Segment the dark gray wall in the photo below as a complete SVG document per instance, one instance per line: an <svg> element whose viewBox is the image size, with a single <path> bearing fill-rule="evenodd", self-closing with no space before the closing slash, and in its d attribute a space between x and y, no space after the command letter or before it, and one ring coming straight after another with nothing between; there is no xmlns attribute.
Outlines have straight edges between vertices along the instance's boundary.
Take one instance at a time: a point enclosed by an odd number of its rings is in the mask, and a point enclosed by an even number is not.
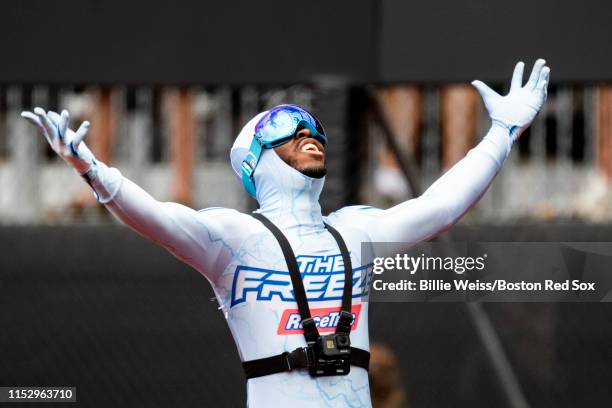
<svg viewBox="0 0 612 408"><path fill-rule="evenodd" d="M244 407L245 384L232 338L205 279L162 250L122 227L4 227L0 229L0 385L68 385L77 386L78 407ZM605 406L612 398L610 389L612 354L610 347L612 310L609 304L486 304L532 406ZM413 407L467 406L474 407L505 406L499 387L463 304L404 304L378 303L371 305L371 339L386 343L398 356L403 381ZM455 227L451 236L461 240L532 240L603 241L612 238L612 227L544 226L486 227L475 228Z"/></svg>
<svg viewBox="0 0 612 408"><path fill-rule="evenodd" d="M400 81L468 81L476 77L486 80L506 81L516 60L532 61L537 55L547 58L551 64L553 81L583 81L612 80L612 55L609 51L609 40L612 36L612 3L606 0L569 1L565 0L512 1L470 0L444 1L361 0L311 1L299 3L276 0L261 2L230 0L123 1L69 0L54 2L38 0L3 3L0 30L0 82L119 83L267 83L282 84L311 81L322 75L338 75L352 83Z"/></svg>
<svg viewBox="0 0 612 408"><path fill-rule="evenodd" d="M341 74L351 80L362 80L371 76L371 60L361 54L370 55L372 37L371 2L313 0L299 8L281 0L261 2L228 0L122 1L72 0L53 2L41 0L26 0L3 4L1 8L3 23L0 28L0 53L3 57L0 67L0 80L4 82L56 82L79 83L95 82L164 83L289 83L306 81L319 74Z"/></svg>
<svg viewBox="0 0 612 408"><path fill-rule="evenodd" d="M380 76L383 81L469 81L476 78L497 81L509 81L515 62L522 59L528 63L527 73L537 57L545 57L551 67L551 77L553 81L592 81L612 79L612 55L609 44L612 33L612 2L605 0L570 1L566 0L524 0L502 1L480 0L432 0L416 2L385 0L383 4L381 33Z"/></svg>

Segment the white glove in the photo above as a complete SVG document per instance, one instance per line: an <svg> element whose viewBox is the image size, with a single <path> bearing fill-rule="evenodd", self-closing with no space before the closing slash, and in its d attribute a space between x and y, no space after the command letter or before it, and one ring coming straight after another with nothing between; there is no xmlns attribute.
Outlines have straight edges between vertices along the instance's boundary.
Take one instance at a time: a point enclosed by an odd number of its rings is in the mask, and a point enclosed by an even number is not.
<svg viewBox="0 0 612 408"><path fill-rule="evenodd" d="M528 82L522 87L524 63L520 62L515 66L510 89L507 95L503 97L479 80L473 81L472 84L480 93L486 108L494 124L500 125L507 129L513 141L517 140L521 134L533 121L546 99L550 68L545 66L546 62L542 59L538 59L535 63Z"/></svg>
<svg viewBox="0 0 612 408"><path fill-rule="evenodd" d="M41 108L38 107L34 109L34 113L27 111L22 112L21 116L41 129L47 141L51 147L60 157L74 168L81 175L85 174L91 167L95 160L93 155L86 145L82 142L88 131L90 125L88 121L83 122L75 133L69 129L69 113L64 109L60 115L52 111L46 112Z"/></svg>

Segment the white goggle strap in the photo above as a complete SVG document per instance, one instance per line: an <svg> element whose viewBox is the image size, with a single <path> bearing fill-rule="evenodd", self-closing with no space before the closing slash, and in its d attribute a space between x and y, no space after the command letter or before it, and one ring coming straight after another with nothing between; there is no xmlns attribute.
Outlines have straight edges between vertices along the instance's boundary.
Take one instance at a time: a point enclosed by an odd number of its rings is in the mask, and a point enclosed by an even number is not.
<svg viewBox="0 0 612 408"><path fill-rule="evenodd" d="M253 137L252 143L246 156L242 163L241 167L242 179L243 186L247 192L254 198L256 197L256 192L253 174L260 158L262 151L263 147L255 137Z"/></svg>

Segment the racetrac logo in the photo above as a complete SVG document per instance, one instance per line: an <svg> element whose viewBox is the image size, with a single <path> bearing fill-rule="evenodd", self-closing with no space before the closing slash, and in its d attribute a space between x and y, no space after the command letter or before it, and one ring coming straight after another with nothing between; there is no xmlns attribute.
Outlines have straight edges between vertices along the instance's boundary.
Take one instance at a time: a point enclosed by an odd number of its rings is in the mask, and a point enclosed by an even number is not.
<svg viewBox="0 0 612 408"><path fill-rule="evenodd" d="M333 307L331 308L316 308L310 310L311 314L319 333L333 332L337 326L340 314L339 307ZM289 309L284 311L277 330L277 334L303 334L303 330L301 322L301 317L298 309ZM357 327L362 304L353 305L351 311L353 315L353 321L351 329L353 332Z"/></svg>
<svg viewBox="0 0 612 408"><path fill-rule="evenodd" d="M269 301L275 299L285 302L295 302L289 271L280 271L244 266L238 266L235 271L231 294L231 307L250 300L255 301ZM300 256L296 257L299 266L307 296L309 301L319 301L338 300L342 298L344 283L344 266L341 254L322 256ZM352 298L358 298L367 294L368 280L371 275L371 264L353 269L352 289Z"/></svg>

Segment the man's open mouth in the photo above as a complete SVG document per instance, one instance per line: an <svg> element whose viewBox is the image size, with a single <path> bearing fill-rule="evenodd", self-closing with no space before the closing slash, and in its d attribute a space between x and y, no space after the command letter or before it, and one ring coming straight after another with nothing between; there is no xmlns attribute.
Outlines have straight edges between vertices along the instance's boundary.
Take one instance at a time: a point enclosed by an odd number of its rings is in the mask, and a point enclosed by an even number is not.
<svg viewBox="0 0 612 408"><path fill-rule="evenodd" d="M312 139L306 139L300 144L299 149L300 152L319 154L322 155L323 153L323 149Z"/></svg>
<svg viewBox="0 0 612 408"><path fill-rule="evenodd" d="M317 146L312 143L306 143L303 147L302 145L301 151L306 152L310 152L314 151L315 152L319 152L319 150Z"/></svg>

